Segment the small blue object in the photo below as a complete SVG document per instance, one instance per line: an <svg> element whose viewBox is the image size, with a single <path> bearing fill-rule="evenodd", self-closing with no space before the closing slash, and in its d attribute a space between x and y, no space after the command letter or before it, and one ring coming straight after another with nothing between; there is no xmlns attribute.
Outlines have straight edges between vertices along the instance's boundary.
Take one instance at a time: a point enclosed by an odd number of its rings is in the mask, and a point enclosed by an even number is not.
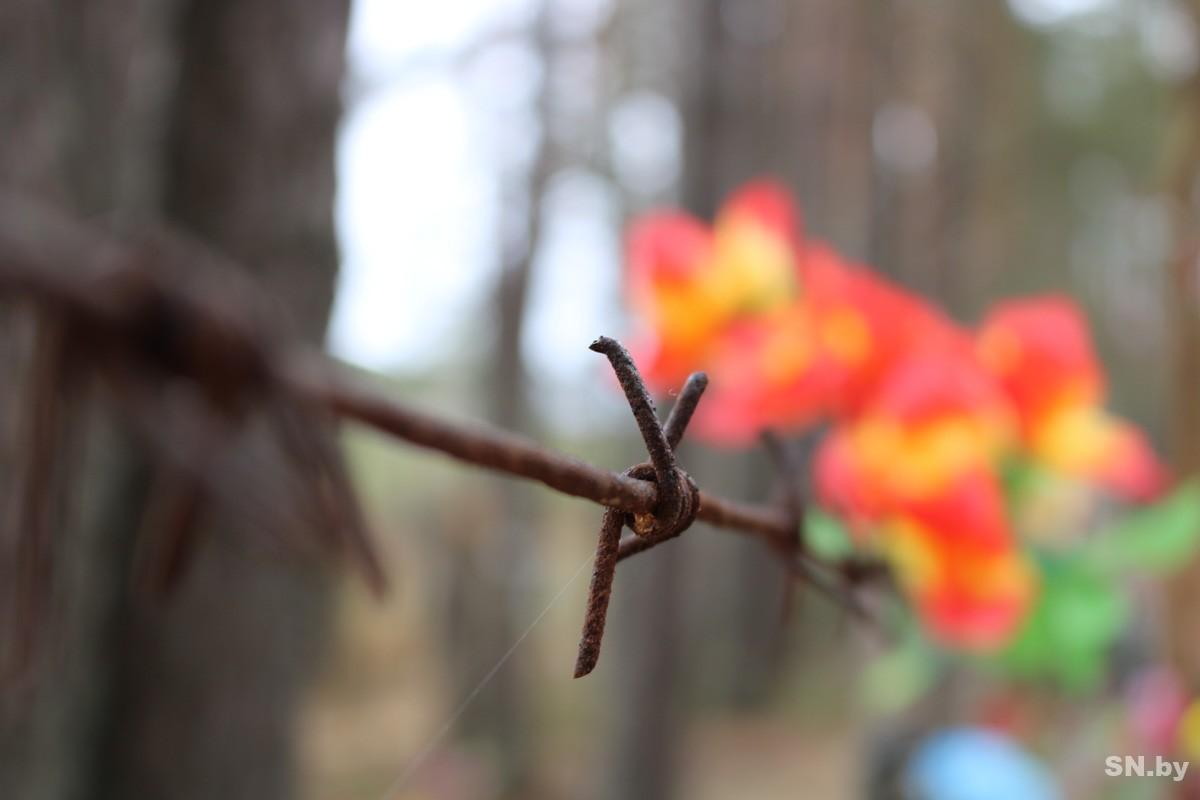
<svg viewBox="0 0 1200 800"><path fill-rule="evenodd" d="M941 731L925 739L914 751L905 770L906 796L919 800L1060 800L1062 796L1053 778L1045 766L1006 736L981 728L962 727Z"/></svg>

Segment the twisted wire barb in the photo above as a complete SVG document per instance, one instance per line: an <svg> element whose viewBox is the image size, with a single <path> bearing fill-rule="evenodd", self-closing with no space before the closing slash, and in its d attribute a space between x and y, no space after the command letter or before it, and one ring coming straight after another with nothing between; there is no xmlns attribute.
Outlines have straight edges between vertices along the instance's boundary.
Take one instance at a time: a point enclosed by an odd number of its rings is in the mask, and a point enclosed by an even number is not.
<svg viewBox="0 0 1200 800"><path fill-rule="evenodd" d="M594 571L574 675L577 679L591 673L597 664L616 567L624 552L625 558L683 533L695 520L700 493L694 481L679 468L674 452L708 381L702 372L691 376L669 420L670 433L659 421L650 395L630 355L620 343L607 337L599 337L589 348L607 357L623 389L651 459L650 465L636 465L625 472L632 477L652 475L659 490L658 502L652 513L627 515L614 508L606 509L596 550ZM627 523L636 535L623 546L620 540L621 531Z"/></svg>

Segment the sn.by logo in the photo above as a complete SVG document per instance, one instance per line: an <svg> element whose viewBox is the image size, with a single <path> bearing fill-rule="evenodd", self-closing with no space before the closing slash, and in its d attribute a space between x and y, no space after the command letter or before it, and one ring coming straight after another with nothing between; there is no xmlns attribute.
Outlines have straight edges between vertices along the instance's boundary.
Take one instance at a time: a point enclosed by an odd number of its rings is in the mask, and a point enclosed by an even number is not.
<svg viewBox="0 0 1200 800"><path fill-rule="evenodd" d="M1113 755L1105 758L1105 774L1114 777L1120 776L1133 777L1169 777L1176 782L1182 781L1191 762L1185 761L1176 762L1166 759L1160 755L1154 758L1153 769L1149 769L1145 756L1123 756Z"/></svg>

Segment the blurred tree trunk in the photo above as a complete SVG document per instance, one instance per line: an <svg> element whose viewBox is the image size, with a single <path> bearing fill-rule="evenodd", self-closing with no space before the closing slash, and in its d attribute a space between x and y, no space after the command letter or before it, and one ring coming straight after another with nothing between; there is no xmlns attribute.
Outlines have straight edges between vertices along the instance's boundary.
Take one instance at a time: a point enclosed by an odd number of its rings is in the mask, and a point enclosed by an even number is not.
<svg viewBox="0 0 1200 800"><path fill-rule="evenodd" d="M880 98L910 109L928 121L936 149L928 165L897 174L896 165L880 164L876 167L894 186L895 207L886 217L894 229L884 237L890 243L887 254L881 253L889 272L910 288L935 301L961 319L978 312L990 294L988 263L978 264L971 256L972 235L976 227L1004 230L1010 221L985 212L987 181L1003 184L1015 171L1011 159L991 157L1028 126L1028 116L1006 96L1026 52L1014 35L1017 26L1001 3L975 7L965 4L935 5L907 0L892 5L890 31L893 57L887 80L887 96ZM999 160L1005 170L985 171L985 166Z"/></svg>
<svg viewBox="0 0 1200 800"><path fill-rule="evenodd" d="M533 616L528 590L535 584L537 509L532 488L506 480L489 481L492 499L485 527L451 555L449 660L454 669L454 697L465 697L474 690L482 674L503 657ZM544 78L535 107L541 134L531 166L502 170L499 206L501 218L498 228L499 272L491 297L492 342L484 355L489 361L482 386L486 415L499 428L535 435L535 425L528 393L528 374L521 348L533 269L544 226L544 195L559 158L551 133L556 118L548 78ZM535 754L531 748L533 674L525 653L515 652L464 714L455 731L460 739L488 749L499 772L496 796L522 798L534 796ZM553 71L553 46L550 39L548 3L543 3L529 34L546 75Z"/></svg>
<svg viewBox="0 0 1200 800"><path fill-rule="evenodd" d="M684 157L681 197L683 206L697 214L711 215L727 195L747 180L767 174L794 189L803 208L805 228L820 236L829 227L831 163L821 155L829 150L838 83L828 77L837 74L846 51L836 46L835 32L848 36L854 32L844 23L866 18L843 17L847 3L784 4L763 0L734 4L713 0L691 10L687 40L692 44L685 73L693 77L683 87L682 113L685 125ZM786 580L769 552L746 542L721 541L705 547L706 562L697 568L714 577L721 590L698 602L705 618L729 631L719 644L727 651L710 653L705 661L726 666L710 678L717 696L740 705L754 705L767 699L782 651L781 606ZM701 465L702 481L736 487L739 496L762 501L769 498L776 477L759 453ZM711 636L697 644L711 648ZM846 123L838 131L851 134Z"/></svg>
<svg viewBox="0 0 1200 800"><path fill-rule="evenodd" d="M1196 188L1200 181L1200 75L1194 75L1178 92L1167 180L1174 200L1174 232L1176 244L1166 283L1167 295L1164 299L1170 322L1173 370L1170 434L1172 464L1181 476L1193 476L1200 471L1200 278L1200 217L1197 212ZM1193 688L1200 686L1200 636L1196 623L1200 610L1200 593L1196 590L1200 577L1200 558L1194 560L1173 579L1169 589L1169 637L1170 655L1187 685ZM1200 26L1200 2L1195 0L1187 5L1194 21Z"/></svg>
<svg viewBox="0 0 1200 800"><path fill-rule="evenodd" d="M618 577L619 590L614 592L611 627L605 660L609 665L605 695L613 698L606 740L605 766L600 783L600 797L609 800L665 800L678 795L680 746L684 730L680 711L685 667L682 606L686 603L683 579L685 550L669 543L651 554L622 564Z"/></svg>
<svg viewBox="0 0 1200 800"><path fill-rule="evenodd" d="M622 661L615 685L619 703L608 749L613 760L604 788L606 797L635 800L676 796L678 747L682 733L678 694L688 683L702 683L722 701L751 706L768 696L782 634L779 624L785 577L767 553L753 543L726 541L695 542L686 563L683 550L668 546L644 557L646 562L626 568L614 613L615 660ZM674 4L666 29L674 41L686 43L674 68L678 78L674 86L684 131L679 204L697 215L710 218L728 193L750 178L769 174L794 187L804 203L807 224L820 230L826 219L826 163L813 155L824 145L834 89L826 69L837 55L829 35L839 3L787 4L761 0L734 3L706 0L700 3ZM738 486L740 496L764 499L773 480L759 457L709 459L693 450L684 460L704 485ZM670 599L674 587L686 585L684 570L704 575L705 592L683 605ZM661 59L661 41L633 41L628 58L650 64ZM686 641L673 632L685 627L685 604L706 631L721 630L722 634ZM624 595L649 594L643 602L629 603ZM678 650L685 646L699 650L686 659ZM690 663L687 683L680 671ZM636 62L627 71L639 73Z"/></svg>
<svg viewBox="0 0 1200 800"><path fill-rule="evenodd" d="M160 3L118 0L102 6L84 1L49 4L35 0L12 0L0 8L0 181L7 190L23 192L87 216L119 209L132 216L151 216L156 202L160 163L143 155L156 149L173 52L168 45L168 16ZM77 503L71 521L54 530L58 580L50 614L54 629L40 631L36 685L0 693L0 785L4 796L34 800L80 797L93 789L108 685L111 678L109 625L120 589L131 519L119 498L130 461L112 436L90 442L105 448L92 459L85 521ZM0 314L0 373L11 379L0 394L0 459L7 497L14 478L23 425L15 409L30 354L30 319L8 303ZM0 561L5 579L0 582L0 609L6 618L2 634L11 635L16 563L10 531L15 523L8 508L0 510L4 533Z"/></svg>
<svg viewBox="0 0 1200 800"><path fill-rule="evenodd" d="M337 258L332 222L334 144L349 0L201 0L38 3L14 0L0 12L0 181L84 215L114 215L133 225L162 219L190 231L254 270L309 342L320 342L332 294ZM329 582L313 570L249 559L235 544L242 532L233 522L211 537L175 598L154 609L125 596L131 549L147 472L110 425L93 425L96 444L84 478L87 497L78 523L54 532L59 550L54 648L43 655L38 687L0 707L0 782L7 798L283 798L293 795L294 725L299 700L320 655Z"/></svg>

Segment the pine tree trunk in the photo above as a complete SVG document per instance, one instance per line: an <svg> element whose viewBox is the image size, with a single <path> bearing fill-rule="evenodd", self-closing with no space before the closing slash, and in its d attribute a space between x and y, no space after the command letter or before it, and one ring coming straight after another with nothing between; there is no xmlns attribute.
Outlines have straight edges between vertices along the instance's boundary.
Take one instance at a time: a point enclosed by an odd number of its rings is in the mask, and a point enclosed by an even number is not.
<svg viewBox="0 0 1200 800"><path fill-rule="evenodd" d="M207 0L44 3L16 0L0 11L0 182L85 215L111 215L132 226L161 219L190 232L249 268L293 318L296 330L313 343L321 339L333 291L337 255L333 231L334 147L349 0ZM138 523L148 471L112 425L101 421L87 437L94 446L81 479L89 501L79 505L76 523L57 530L56 623L35 690L0 706L0 783L7 798L285 798L294 794L294 725L298 704L318 659L326 621L328 581L321 571L248 556L236 543L247 531L222 517L176 597L156 608L126 593L134 530ZM1 356L19 364L26 356L10 346Z"/></svg>

